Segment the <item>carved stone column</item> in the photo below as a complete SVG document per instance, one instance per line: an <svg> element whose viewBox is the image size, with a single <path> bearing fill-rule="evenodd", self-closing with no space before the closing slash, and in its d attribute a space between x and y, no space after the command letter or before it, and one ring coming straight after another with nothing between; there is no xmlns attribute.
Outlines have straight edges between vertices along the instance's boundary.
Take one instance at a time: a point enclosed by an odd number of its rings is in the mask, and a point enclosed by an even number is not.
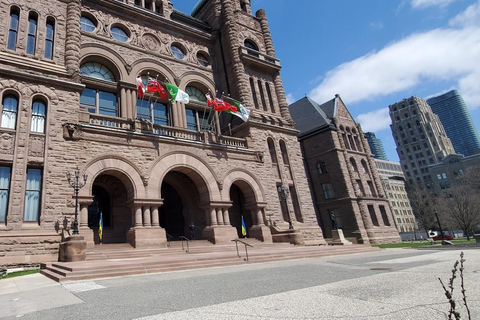
<svg viewBox="0 0 480 320"><path fill-rule="evenodd" d="M216 213L218 224L219 226L224 225L224 221L222 208L216 208Z"/></svg>
<svg viewBox="0 0 480 320"><path fill-rule="evenodd" d="M135 226L128 231L127 236L127 241L135 248L142 247L140 248L159 247L166 246L167 241L165 230L158 225L158 207L163 204L163 200L147 199L134 199L127 202L127 205L131 207L135 217ZM152 228L152 220L153 224L154 228Z"/></svg>
<svg viewBox="0 0 480 320"><path fill-rule="evenodd" d="M232 240L237 238L237 230L230 225L230 221L228 215L228 209L225 208L231 206L231 202L211 202L203 207L206 211L207 215L207 224L210 220L210 225L205 228L202 235L203 239L205 239L217 244L224 244L231 243L231 239ZM209 215L210 219L208 219Z"/></svg>
<svg viewBox="0 0 480 320"><path fill-rule="evenodd" d="M84 239L87 248L94 248L95 243L94 240L94 231L88 227L88 209L89 205L93 202L93 196L79 196L80 215L79 216L79 233Z"/></svg>
<svg viewBox="0 0 480 320"><path fill-rule="evenodd" d="M79 74L80 48L81 40L80 42L81 35L80 28L81 6L82 0L68 0L67 6L66 29L66 35L68 35L65 40L65 65L68 72L71 75Z"/></svg>
<svg viewBox="0 0 480 320"><path fill-rule="evenodd" d="M144 207L143 210L143 226L146 227L151 227L151 222L150 207Z"/></svg>
<svg viewBox="0 0 480 320"><path fill-rule="evenodd" d="M230 221L228 208L223 208L223 215L224 225L229 226L231 226L231 222Z"/></svg>
<svg viewBox="0 0 480 320"><path fill-rule="evenodd" d="M273 240L270 228L265 225L264 220L263 213L263 209L266 207L267 203L256 203L254 204L245 204L245 208L251 212L252 218L255 223L249 230L249 237L251 237L266 243L273 243Z"/></svg>
<svg viewBox="0 0 480 320"><path fill-rule="evenodd" d="M152 227L159 227L159 212L158 207L152 207L151 210L151 215Z"/></svg>

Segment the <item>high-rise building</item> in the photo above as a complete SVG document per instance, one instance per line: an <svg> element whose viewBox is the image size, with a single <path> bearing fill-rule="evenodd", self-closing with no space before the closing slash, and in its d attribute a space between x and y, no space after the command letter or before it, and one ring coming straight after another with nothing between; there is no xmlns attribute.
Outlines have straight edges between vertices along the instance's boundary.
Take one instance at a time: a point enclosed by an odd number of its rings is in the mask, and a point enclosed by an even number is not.
<svg viewBox="0 0 480 320"><path fill-rule="evenodd" d="M320 225L327 240L332 237L332 230L336 226L342 229L346 238L355 243L380 243L399 242L400 238L395 226L392 214L381 182L377 172L377 168L367 142L359 124L355 122L339 95L321 105L307 97L302 98L289 106L292 117L300 133L298 137L301 145L316 211Z"/></svg>
<svg viewBox="0 0 480 320"><path fill-rule="evenodd" d="M288 242L307 245L326 244L316 218L294 124L290 116L280 73L280 60L276 57L264 9L252 14L249 0L200 0L191 15L177 11L169 0L144 1L80 0L1 0L0 52L0 265L56 261L59 256L59 245L72 231L72 221L78 221L79 234L89 250L99 244L99 215L103 218L103 245L126 243L135 248L165 246L168 238L178 239L191 234L190 225L194 225L195 238L208 240L218 245L242 236L242 219L249 237L266 242ZM206 94L219 91L240 101L252 112L247 122L226 112L218 113L208 106ZM170 98L156 81L167 82L189 94L190 99L172 89ZM68 182L86 184L77 191ZM150 89L144 95L140 84Z"/></svg>
<svg viewBox="0 0 480 320"><path fill-rule="evenodd" d="M391 128L397 148L397 151L407 183L411 185L416 185L431 188L431 178L428 170L428 166L439 162L449 154L455 153L451 141L447 136L443 127L437 115L433 113L430 107L425 100L414 96L396 103L389 106L391 120L392 120Z"/></svg>
<svg viewBox="0 0 480 320"><path fill-rule="evenodd" d="M375 161L379 175L381 180L394 217L396 226L399 232L415 232L417 228L415 217L412 210L406 189L405 178L400 163L375 159Z"/></svg>
<svg viewBox="0 0 480 320"><path fill-rule="evenodd" d="M480 138L463 98L457 90L452 90L441 95L430 98L427 101L433 112L438 115L447 135L450 139L457 154L462 154L465 156L469 156L480 152Z"/></svg>
<svg viewBox="0 0 480 320"><path fill-rule="evenodd" d="M384 160L388 160L381 140L376 137L375 133L371 132L366 132L365 135L366 138L370 147L370 149L372 153L376 159Z"/></svg>

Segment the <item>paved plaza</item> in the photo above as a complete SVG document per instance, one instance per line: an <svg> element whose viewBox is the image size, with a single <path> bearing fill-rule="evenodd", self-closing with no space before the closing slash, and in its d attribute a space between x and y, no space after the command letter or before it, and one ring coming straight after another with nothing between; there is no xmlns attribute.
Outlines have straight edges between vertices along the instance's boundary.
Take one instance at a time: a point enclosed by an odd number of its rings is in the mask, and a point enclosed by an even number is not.
<svg viewBox="0 0 480 320"><path fill-rule="evenodd" d="M438 278L448 282L454 262L460 257L460 250L435 250L390 249L374 252L235 266L93 280L57 283L39 274L0 280L0 319L143 319L147 320L168 319L380 319L447 319L449 307ZM480 249L464 250L466 260L464 277L467 299L472 319L480 319ZM461 308L460 283L458 277L454 285L454 297ZM466 310L460 309L463 319L467 319Z"/></svg>

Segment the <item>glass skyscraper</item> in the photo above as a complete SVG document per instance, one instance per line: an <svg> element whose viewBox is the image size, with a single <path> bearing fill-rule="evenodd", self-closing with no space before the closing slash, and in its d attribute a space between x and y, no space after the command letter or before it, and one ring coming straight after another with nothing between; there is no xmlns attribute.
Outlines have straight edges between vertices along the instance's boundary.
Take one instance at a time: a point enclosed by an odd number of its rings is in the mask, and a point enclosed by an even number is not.
<svg viewBox="0 0 480 320"><path fill-rule="evenodd" d="M366 137L372 153L376 159L387 160L386 154L381 140L376 137L375 133L371 132L367 132L366 131L365 136Z"/></svg>
<svg viewBox="0 0 480 320"><path fill-rule="evenodd" d="M456 153L461 154L465 156L469 156L480 152L480 140L479 136L463 98L457 90L452 90L444 94L428 99L427 102L435 114L437 114L442 124L447 135L450 139L452 143Z"/></svg>

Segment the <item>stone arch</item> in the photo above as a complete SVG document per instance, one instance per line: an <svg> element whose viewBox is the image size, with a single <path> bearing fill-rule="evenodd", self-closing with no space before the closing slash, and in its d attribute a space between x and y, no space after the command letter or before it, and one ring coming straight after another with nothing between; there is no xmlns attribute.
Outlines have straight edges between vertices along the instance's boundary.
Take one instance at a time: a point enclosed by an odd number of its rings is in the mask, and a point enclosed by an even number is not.
<svg viewBox="0 0 480 320"><path fill-rule="evenodd" d="M236 182L242 182L236 185L242 190L246 199L246 202L251 204L256 203L261 203L265 202L263 189L261 185L257 179L249 172L245 170L240 168L236 168L229 171L226 175L223 181L222 198L224 201L229 200L230 196L230 189L232 185Z"/></svg>
<svg viewBox="0 0 480 320"><path fill-rule="evenodd" d="M139 75L143 70L152 69L157 70L167 78L170 83L175 83L175 75L172 69L171 69L165 64L161 63L157 60L150 58L141 58L132 63L131 68L129 75L129 78L124 81L135 83L137 75Z"/></svg>
<svg viewBox="0 0 480 320"><path fill-rule="evenodd" d="M160 158L152 164L151 169L147 172L150 178L155 177L148 186L147 192L150 197L161 197L161 185L164 178L167 173L173 170L183 173L189 177L196 185L200 194L203 195L201 205L206 205L208 201L221 201L221 196L218 184L218 180L210 166L197 156L187 153L180 153L176 152L167 154Z"/></svg>
<svg viewBox="0 0 480 320"><path fill-rule="evenodd" d="M87 43L82 45L80 52L81 59L80 60L80 65L82 65L86 60L91 61L98 62L103 64L111 70L117 78L116 81L127 81L128 77L128 64L123 58L123 57L112 49L99 44L91 43ZM135 83L135 78L132 83Z"/></svg>
<svg viewBox="0 0 480 320"><path fill-rule="evenodd" d="M199 84L206 87L201 89L206 89L215 94L215 84L213 80L198 72L194 71L189 71L182 74L180 82L179 87L184 89L185 88L190 84L198 83Z"/></svg>
<svg viewBox="0 0 480 320"><path fill-rule="evenodd" d="M88 175L86 185L80 190L79 195L84 196L91 196L94 180L95 182L96 177L103 173L108 173L118 178L126 187L129 198L136 198L145 199L146 197L143 178L139 169L132 163L130 161L114 155L104 155L95 158L85 164L84 168L81 173L81 175L86 174Z"/></svg>

